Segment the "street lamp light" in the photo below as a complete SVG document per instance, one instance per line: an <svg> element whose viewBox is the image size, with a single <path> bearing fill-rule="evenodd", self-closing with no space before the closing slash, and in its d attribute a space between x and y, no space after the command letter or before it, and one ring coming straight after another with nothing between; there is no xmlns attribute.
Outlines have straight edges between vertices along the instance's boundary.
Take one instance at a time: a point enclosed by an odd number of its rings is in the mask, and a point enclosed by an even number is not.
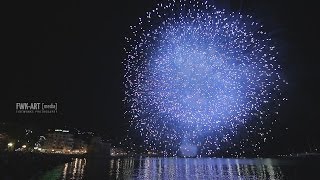
<svg viewBox="0 0 320 180"><path fill-rule="evenodd" d="M13 143L11 142L9 143L8 144L9 149L10 148L13 147Z"/></svg>
<svg viewBox="0 0 320 180"><path fill-rule="evenodd" d="M14 147L14 143L12 142L10 142L7 144L8 148L7 147L8 151L12 151Z"/></svg>

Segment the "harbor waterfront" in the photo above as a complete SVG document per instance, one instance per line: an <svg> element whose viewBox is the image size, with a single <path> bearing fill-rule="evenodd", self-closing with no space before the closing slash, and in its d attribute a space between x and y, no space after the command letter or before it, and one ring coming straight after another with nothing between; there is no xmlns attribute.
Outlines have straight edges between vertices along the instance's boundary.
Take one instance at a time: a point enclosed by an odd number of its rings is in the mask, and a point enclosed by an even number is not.
<svg viewBox="0 0 320 180"><path fill-rule="evenodd" d="M231 158L190 158L168 157L144 157L104 158L76 158L70 162L62 164L43 173L36 179L123 179L272 179L276 180L285 179L303 179L313 177L318 173L320 158L299 158L243 158L239 159Z"/></svg>
<svg viewBox="0 0 320 180"><path fill-rule="evenodd" d="M54 169L58 166L62 165L62 164L71 162L77 158L84 158L84 155L76 154L67 154L45 153L21 152L0 152L0 179L8 180L15 179L30 179L41 176L45 172Z"/></svg>

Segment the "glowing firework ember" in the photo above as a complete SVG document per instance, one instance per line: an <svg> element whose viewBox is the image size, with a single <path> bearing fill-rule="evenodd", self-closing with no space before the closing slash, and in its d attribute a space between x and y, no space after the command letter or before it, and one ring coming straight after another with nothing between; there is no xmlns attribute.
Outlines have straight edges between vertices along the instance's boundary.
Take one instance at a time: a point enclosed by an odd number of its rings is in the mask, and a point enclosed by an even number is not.
<svg viewBox="0 0 320 180"><path fill-rule="evenodd" d="M126 38L128 45L125 49L126 51L124 83L126 96L124 100L129 109L127 113L130 115L132 128L141 135L148 150L159 151L172 155L180 154L190 156L197 154L211 154L222 150L226 152L233 149L233 155L243 155L247 149L257 150L271 131L266 124L274 121L281 101L286 99L281 95L280 89L286 82L280 77L280 67L277 63L277 50L270 36L263 29L262 25L254 21L252 16L235 13L228 13L205 2L183 1L160 4L153 10L146 13L146 17L140 18L137 26L132 26L132 35Z"/></svg>

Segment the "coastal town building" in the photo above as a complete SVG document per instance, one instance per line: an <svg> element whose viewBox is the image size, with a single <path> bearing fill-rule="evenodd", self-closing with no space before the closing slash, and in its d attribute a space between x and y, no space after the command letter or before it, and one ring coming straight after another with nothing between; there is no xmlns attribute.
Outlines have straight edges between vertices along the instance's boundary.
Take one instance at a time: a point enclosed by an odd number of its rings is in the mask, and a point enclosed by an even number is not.
<svg viewBox="0 0 320 180"><path fill-rule="evenodd" d="M101 137L93 137L91 140L90 144L88 148L88 154L89 156L94 158L95 157L103 158L105 157L109 157L110 155L111 144L102 141Z"/></svg>
<svg viewBox="0 0 320 180"><path fill-rule="evenodd" d="M42 148L41 149L42 152L51 153L62 153L66 154L81 153L86 153L87 151L87 146L85 142L83 140L75 138L73 134L68 131L70 130L55 129L54 132L51 132L47 134L46 139Z"/></svg>

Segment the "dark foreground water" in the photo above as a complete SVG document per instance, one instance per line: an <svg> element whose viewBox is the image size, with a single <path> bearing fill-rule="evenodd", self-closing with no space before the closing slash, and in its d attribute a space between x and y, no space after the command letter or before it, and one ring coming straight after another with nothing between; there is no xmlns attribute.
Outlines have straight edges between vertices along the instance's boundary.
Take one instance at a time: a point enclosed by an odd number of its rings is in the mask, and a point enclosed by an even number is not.
<svg viewBox="0 0 320 180"><path fill-rule="evenodd" d="M319 159L310 158L310 159L301 158L297 159L237 159L215 158L150 158L140 157L142 158L96 159L76 159L72 162L64 164L42 174L40 179L127 179L145 179L149 180L156 179L179 179L183 180L210 179L226 179L224 180L241 179L245 180L250 179L277 179L311 179L320 178L320 168Z"/></svg>

